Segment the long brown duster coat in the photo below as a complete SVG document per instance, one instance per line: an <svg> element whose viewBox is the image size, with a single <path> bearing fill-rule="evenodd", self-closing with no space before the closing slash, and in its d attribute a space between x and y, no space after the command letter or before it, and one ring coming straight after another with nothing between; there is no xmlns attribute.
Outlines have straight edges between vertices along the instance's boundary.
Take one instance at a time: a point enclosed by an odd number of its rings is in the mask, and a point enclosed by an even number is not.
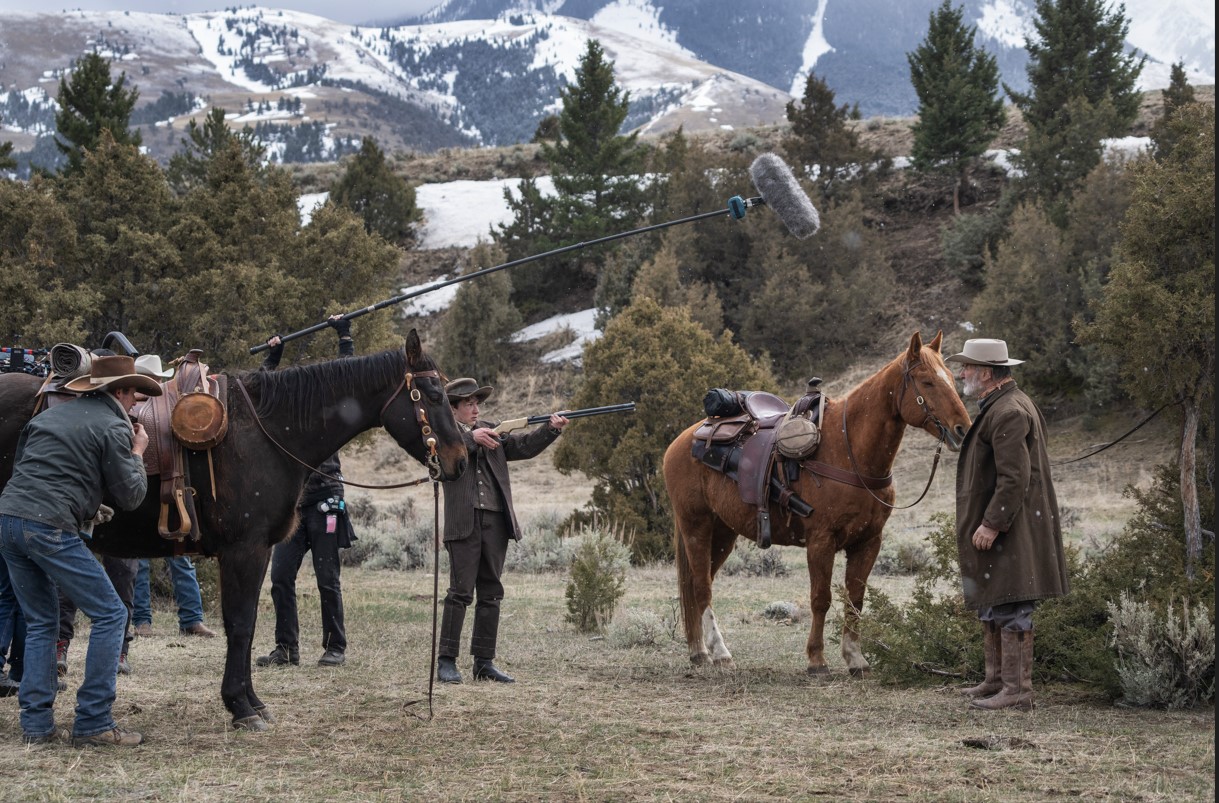
<svg viewBox="0 0 1219 803"><path fill-rule="evenodd" d="M959 455L956 480L956 530L965 604L976 610L1014 602L1039 600L1067 594L1069 585L1057 504L1050 473L1044 417L1031 399L1012 382L997 390L986 399L965 438ZM1001 532L991 549L982 552L972 545L972 535L981 522Z"/></svg>
<svg viewBox="0 0 1219 803"><path fill-rule="evenodd" d="M486 488L487 491L499 491L507 518L510 523L512 539L521 540L521 530L514 511L507 462L534 458L558 438L559 433L546 425L525 433L511 433L504 436L500 447L491 451L476 444L470 432L463 432L469 456L469 467L458 479L444 483L444 542L462 540L474 534L477 529L476 509L478 501L479 483L493 482L497 488ZM490 478L479 473L478 458L481 453L485 457L491 474ZM474 427L495 427L494 423L478 421Z"/></svg>

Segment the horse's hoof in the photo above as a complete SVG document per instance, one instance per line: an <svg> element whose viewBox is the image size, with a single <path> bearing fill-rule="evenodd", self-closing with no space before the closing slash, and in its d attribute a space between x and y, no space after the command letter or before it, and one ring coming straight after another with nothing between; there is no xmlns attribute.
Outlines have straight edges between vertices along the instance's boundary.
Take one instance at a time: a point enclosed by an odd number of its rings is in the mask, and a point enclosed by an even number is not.
<svg viewBox="0 0 1219 803"><path fill-rule="evenodd" d="M233 724L234 728L238 730L246 730L256 732L261 732L269 729L267 722L258 714L240 719L234 719Z"/></svg>
<svg viewBox="0 0 1219 803"><path fill-rule="evenodd" d="M809 676L821 678L827 677L830 673L828 666L821 665L823 666L811 666L807 667L806 671Z"/></svg>
<svg viewBox="0 0 1219 803"><path fill-rule="evenodd" d="M694 666L699 667L707 665L710 661L709 655L702 653L699 653L690 655L690 663Z"/></svg>
<svg viewBox="0 0 1219 803"><path fill-rule="evenodd" d="M713 663L716 669L725 670L735 670L735 664L732 658L728 657L729 658L723 658L715 659Z"/></svg>
<svg viewBox="0 0 1219 803"><path fill-rule="evenodd" d="M855 679L865 679L870 675L871 667L864 667L850 668L849 671L850 676Z"/></svg>
<svg viewBox="0 0 1219 803"><path fill-rule="evenodd" d="M266 705L260 707L254 708L259 718L268 724L275 724L275 717Z"/></svg>

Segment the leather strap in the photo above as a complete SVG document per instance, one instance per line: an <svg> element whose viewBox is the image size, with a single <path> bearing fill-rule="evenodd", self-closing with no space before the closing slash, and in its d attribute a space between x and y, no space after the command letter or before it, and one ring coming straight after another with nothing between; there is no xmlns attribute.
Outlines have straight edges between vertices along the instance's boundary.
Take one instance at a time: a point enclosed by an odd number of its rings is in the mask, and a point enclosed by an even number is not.
<svg viewBox="0 0 1219 803"><path fill-rule="evenodd" d="M800 466L811 473L844 484L871 490L878 490L891 486L893 482L892 474L879 478L862 476L853 471L849 471L816 461L810 460L800 461Z"/></svg>

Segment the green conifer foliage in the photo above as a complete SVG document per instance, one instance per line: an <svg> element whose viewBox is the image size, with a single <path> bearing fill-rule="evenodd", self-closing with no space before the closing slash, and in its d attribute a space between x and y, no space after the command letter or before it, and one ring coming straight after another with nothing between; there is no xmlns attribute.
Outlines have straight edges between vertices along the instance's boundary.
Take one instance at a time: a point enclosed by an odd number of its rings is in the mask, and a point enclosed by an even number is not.
<svg viewBox="0 0 1219 803"><path fill-rule="evenodd" d="M1178 405L1183 422L1179 463L1191 580L1202 548L1196 477L1196 444L1200 430L1205 441L1214 441L1215 325L1215 232L1214 228L1215 114L1213 105L1191 104L1177 110L1169 124L1176 144L1163 159L1145 159L1135 166L1135 189L1123 225L1118 257L1095 311L1095 320L1080 333L1084 341L1096 343L1118 361L1123 380L1131 397L1144 406Z"/></svg>
<svg viewBox="0 0 1219 803"><path fill-rule="evenodd" d="M138 97L138 89L126 89L126 73L121 73L117 80L112 80L109 61L95 53L88 53L76 66L70 75L61 78L57 100L60 109L56 116L57 135L56 145L68 158L65 174L80 170L84 151L93 149L98 145L103 130L108 130L117 143L138 146L142 142L140 131L128 129L130 116Z"/></svg>
<svg viewBox="0 0 1219 803"><path fill-rule="evenodd" d="M555 465L562 473L581 472L596 483L585 520L596 515L635 535L631 547L635 562L671 555L672 520L660 468L665 451L678 434L703 417L702 398L710 387L775 390L773 378L732 341L727 333L715 339L691 319L684 308L664 308L647 297L634 303L608 324L602 337L584 348L584 379L571 401L573 409L634 401L638 404L633 414L590 417L574 420L556 446Z"/></svg>
<svg viewBox="0 0 1219 803"><path fill-rule="evenodd" d="M1124 5L1119 4L1110 12L1106 0L1036 0L1035 34L1025 40L1030 59L1027 69L1031 90L1025 94L1004 86L1028 125L1028 138L1014 162L1025 172L1025 184L1034 196L1051 207L1051 215L1059 227L1065 226L1065 203L1078 183L1099 162L1101 155L1100 139L1125 135L1136 117L1141 96L1136 84L1145 60L1125 53L1125 39L1129 27Z"/></svg>
<svg viewBox="0 0 1219 803"><path fill-rule="evenodd" d="M140 153L135 145L116 141L108 129L103 129L96 145L84 153L79 168L60 181L60 197L74 219L80 250L79 270L68 281L89 286L101 294L101 301L88 318L88 343L97 345L110 331L123 331L140 350L159 354L180 335L162 313L181 270L180 254L168 235L174 208L171 192L158 164Z"/></svg>
<svg viewBox="0 0 1219 803"><path fill-rule="evenodd" d="M510 336L521 327L522 316L511 303L512 279L508 271L498 271L461 283L458 287L456 296L444 314L441 325L441 343L437 351L446 372L452 376L472 376L483 382L494 382L509 367L511 352ZM498 264L501 253L497 248L481 243L469 253L469 263L463 272L470 273Z"/></svg>
<svg viewBox="0 0 1219 803"><path fill-rule="evenodd" d="M858 136L847 124L847 120L853 119L849 104L835 106L835 93L824 80L810 72L806 79L804 92L799 108L793 100L786 105L786 116L791 126L791 135L784 139L783 146L790 159L801 167L818 169L818 183L827 188L850 165L859 161L863 155Z"/></svg>
<svg viewBox="0 0 1219 803"><path fill-rule="evenodd" d="M265 157L265 149L255 138L249 127L235 133L225 122L226 111L220 107L214 107L206 116L202 125L192 119L188 123L185 137L181 139L181 149L171 157L167 171L167 177L175 192L182 194L201 185L205 182L209 164L213 158L232 143L237 143L249 169L256 172L260 169Z"/></svg>
<svg viewBox="0 0 1219 803"><path fill-rule="evenodd" d="M918 120L914 125L913 164L917 170L946 172L957 178L953 196L955 213L960 212L960 190L966 178L966 170L985 150L1005 121L1002 99L998 96L999 72L995 58L974 45L976 29L962 24L963 7L952 8L948 0L931 14L927 36L914 52L907 55L910 66L912 83L919 99Z"/></svg>
<svg viewBox="0 0 1219 803"><path fill-rule="evenodd" d="M1188 82L1182 61L1172 65L1169 86L1162 92L1162 115L1152 127L1151 137L1154 145L1157 158L1165 158L1176 143L1173 135L1174 127L1170 124L1177 110L1196 101L1194 89Z"/></svg>
<svg viewBox="0 0 1219 803"><path fill-rule="evenodd" d="M44 349L57 342L84 342L87 336L86 318L91 317L101 298L96 291L71 279L80 258L75 226L68 209L54 194L52 182L36 176L29 182L0 181L0 299L0 342Z"/></svg>
<svg viewBox="0 0 1219 803"><path fill-rule="evenodd" d="M497 235L511 259L521 247L532 255L564 245L584 242L630 229L645 207L638 177L644 156L633 135L619 134L629 109L629 95L615 84L613 67L597 39L588 40L574 83L562 90L558 142L543 142L541 156L548 162L556 196L539 205L536 198L523 198L521 206L511 205L519 223L523 214L532 218L524 228L514 224ZM566 255L523 266L514 277L515 299L524 310L528 303L553 303L575 294L577 303L591 303L605 253L604 249L579 249ZM549 212L542 218L533 213L537 205ZM503 242L508 236L518 241L514 246ZM540 229L534 236L525 238L531 228Z"/></svg>
<svg viewBox="0 0 1219 803"><path fill-rule="evenodd" d="M405 180L393 173L383 153L373 138L364 137L359 153L347 160L344 172L331 189L330 198L333 202L347 207L361 217L368 232L378 234L388 242L403 247L409 246L415 239L413 224L423 217L416 205L415 190Z"/></svg>

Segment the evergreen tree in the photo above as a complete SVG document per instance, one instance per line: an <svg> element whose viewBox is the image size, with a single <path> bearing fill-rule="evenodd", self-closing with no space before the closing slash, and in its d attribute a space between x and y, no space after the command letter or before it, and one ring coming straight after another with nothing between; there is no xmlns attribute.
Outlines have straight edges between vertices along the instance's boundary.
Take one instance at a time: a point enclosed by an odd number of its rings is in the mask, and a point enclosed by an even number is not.
<svg viewBox="0 0 1219 803"><path fill-rule="evenodd" d="M0 143L0 170L10 170L16 167L16 161L11 157L13 146L13 142Z"/></svg>
<svg viewBox="0 0 1219 803"><path fill-rule="evenodd" d="M1024 182L1030 192L1050 209L1052 219L1061 227L1065 226L1065 205L1078 182L1101 160L1101 139L1126 134L1137 115L1141 96L1136 83L1146 59L1125 54L1125 40L1129 25L1121 3L1110 14L1106 0L1036 0L1035 34L1027 37L1029 93L1017 92L1004 85L1007 92L1022 113L1028 129L1027 139L1014 161L1025 174Z"/></svg>
<svg viewBox="0 0 1219 803"><path fill-rule="evenodd" d="M438 351L442 363L450 374L476 377L485 382L493 382L510 366L510 338L521 326L522 316L511 303L512 283L508 271L497 271L459 285L453 302L446 311L441 323L442 342ZM470 252L467 273L491 266L500 255L497 249L481 243Z"/></svg>
<svg viewBox="0 0 1219 803"><path fill-rule="evenodd" d="M574 421L571 438L566 436L556 445L555 464L561 473L580 472L595 482L589 509L575 517L587 521L595 516L635 535L630 547L636 563L672 555L672 521L661 471L664 452L678 434L703 416L701 401L708 388L719 387L776 390L772 377L733 343L727 333L715 339L692 321L683 308L663 308L648 298L636 302L608 324L602 337L585 347L583 379L570 404L574 409L636 400L636 412L628 416L600 416Z"/></svg>
<svg viewBox="0 0 1219 803"><path fill-rule="evenodd" d="M907 56L910 66L912 83L919 99L918 120L914 125L913 164L920 171L938 170L955 175L957 179L953 193L954 213L960 214L960 190L966 179L966 170L985 150L1005 121L1002 99L998 97L998 67L995 58L973 44L977 29L963 25L963 7L954 8L945 0L931 16L927 36L917 49Z"/></svg>
<svg viewBox="0 0 1219 803"><path fill-rule="evenodd" d="M629 110L629 96L615 84L613 67L597 39L590 39L572 84L562 91L558 142L542 144L541 155L548 162L556 196L549 200L550 219L542 222L547 232L531 245L563 245L589 241L629 228L644 208L644 194L638 183L643 156L635 134L623 135L619 133ZM518 299L553 303L573 293L586 297L581 303L590 303L605 256L604 250L577 250L571 256L526 266L513 278Z"/></svg>
<svg viewBox="0 0 1219 803"><path fill-rule="evenodd" d="M57 101L60 109L56 116L57 136L56 145L68 159L65 174L80 170L84 151L93 149L99 144L103 130L108 130L116 143L137 146L141 145L141 135L138 129L129 130L129 120L138 97L138 90L134 87L126 90L126 74L122 72L117 80L112 81L109 62L96 53L90 53L83 58L69 76L61 77Z"/></svg>
<svg viewBox="0 0 1219 803"><path fill-rule="evenodd" d="M265 149L247 127L240 132L233 132L225 121L226 110L215 106L206 116L201 126L193 119L188 122L186 136L181 139L181 149L171 157L167 172L169 183L177 193L182 194L198 187L204 183L209 165L212 159L231 144L236 143L244 157L247 167L254 172L260 170L265 158Z"/></svg>
<svg viewBox="0 0 1219 803"><path fill-rule="evenodd" d="M405 247L415 241L415 232L412 224L422 219L423 214L415 204L415 189L391 170L383 152L372 137L365 137L358 153L347 162L347 169L330 190L330 200L347 207L364 219L364 228L371 234L379 234L386 242Z"/></svg>
<svg viewBox="0 0 1219 803"><path fill-rule="evenodd" d="M1175 130L1171 124L1173 116L1181 108L1196 101L1194 87L1189 86L1182 61L1172 65L1169 87L1162 91L1162 114L1152 127L1151 136L1157 158L1166 158L1176 142L1171 133Z"/></svg>
<svg viewBox="0 0 1219 803"><path fill-rule="evenodd" d="M1116 359L1130 396L1145 405L1179 405L1183 422L1178 464L1186 535L1188 575L1192 580L1202 549L1202 529L1198 499L1196 446L1200 431L1204 442L1214 443L1215 325L1215 241L1214 218L1215 154L1215 110L1211 105L1191 104L1177 109L1169 123L1176 145L1163 159L1145 159L1135 166L1135 189L1122 229L1118 258L1096 309L1095 320L1080 333L1083 340L1097 344ZM1213 476L1213 462L1204 474Z"/></svg>
<svg viewBox="0 0 1219 803"><path fill-rule="evenodd" d="M53 193L53 183L36 175L30 182L0 181L0 299L0 342L45 348L57 342L86 343L88 334L86 318L91 317L101 301L99 292L74 279L79 253L75 226L68 209Z"/></svg>
<svg viewBox="0 0 1219 803"><path fill-rule="evenodd" d="M811 72L807 77L800 108L791 100L786 106L786 116L791 126L791 134L783 140L783 147L792 161L805 168L817 167L819 183L826 188L850 165L861 160L862 154L858 136L847 124L853 113L847 103L838 108L835 104L835 94L825 81Z"/></svg>
<svg viewBox="0 0 1219 803"><path fill-rule="evenodd" d="M66 278L98 291L102 300L87 319L89 342L99 343L109 331L122 331L142 350L157 353L168 352L181 335L177 321L163 314L182 271L181 255L167 235L175 207L163 173L155 161L139 153L136 145L117 142L108 129L103 129L97 145L86 152L78 170L61 179L59 196L73 218L79 242L78 272Z"/></svg>

